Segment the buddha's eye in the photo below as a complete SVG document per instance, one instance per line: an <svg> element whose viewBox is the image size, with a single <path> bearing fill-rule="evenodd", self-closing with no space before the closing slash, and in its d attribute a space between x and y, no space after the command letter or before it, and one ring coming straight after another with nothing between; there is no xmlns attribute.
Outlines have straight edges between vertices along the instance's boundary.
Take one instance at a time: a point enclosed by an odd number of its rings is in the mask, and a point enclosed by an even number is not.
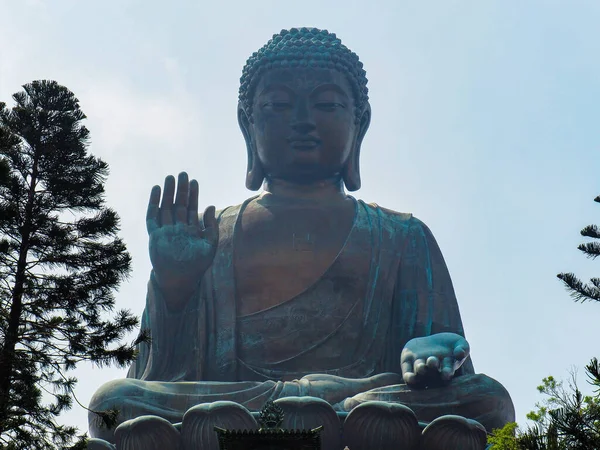
<svg viewBox="0 0 600 450"><path fill-rule="evenodd" d="M269 101L271 102L266 102L263 104L263 108L269 108L278 111L283 111L288 109L292 106L290 102L282 101Z"/></svg>
<svg viewBox="0 0 600 450"><path fill-rule="evenodd" d="M316 108L323 111L334 111L341 108L345 108L345 105L341 103L335 102L319 102L315 104Z"/></svg>

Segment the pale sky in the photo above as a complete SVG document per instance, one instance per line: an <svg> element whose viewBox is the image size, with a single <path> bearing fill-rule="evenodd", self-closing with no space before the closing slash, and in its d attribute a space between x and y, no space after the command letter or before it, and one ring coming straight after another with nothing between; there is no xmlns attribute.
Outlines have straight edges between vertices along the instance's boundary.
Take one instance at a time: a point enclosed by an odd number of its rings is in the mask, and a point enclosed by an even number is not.
<svg viewBox="0 0 600 450"><path fill-rule="evenodd" d="M244 186L246 155L236 119L238 81L245 59L282 28L313 26L333 31L363 60L369 81L373 120L362 149L362 188L355 196L397 211L411 212L430 226L442 249L455 286L476 371L498 379L512 394L519 422L540 398L535 388L549 373L564 379L573 365L583 368L592 356L600 356L596 329L600 304L574 304L555 276L560 271L574 271L583 278L600 275L600 262L587 260L575 247L582 241L578 231L589 223L600 223L600 206L592 201L600 192L600 0L355 1L305 0L301 2L242 0L217 2L133 0L0 0L0 100L12 104L11 95L33 79L53 79L71 89L80 100L92 137L91 152L110 163L111 173L107 183L107 203L120 213L123 235L134 261L132 278L119 289L117 305L141 315L150 268L144 219L150 187L182 169L200 181L200 205L223 207L240 203L251 194ZM82 367L75 372L79 379L77 394L84 404L103 382L126 375L123 370ZM87 413L76 406L61 420L87 429Z"/></svg>

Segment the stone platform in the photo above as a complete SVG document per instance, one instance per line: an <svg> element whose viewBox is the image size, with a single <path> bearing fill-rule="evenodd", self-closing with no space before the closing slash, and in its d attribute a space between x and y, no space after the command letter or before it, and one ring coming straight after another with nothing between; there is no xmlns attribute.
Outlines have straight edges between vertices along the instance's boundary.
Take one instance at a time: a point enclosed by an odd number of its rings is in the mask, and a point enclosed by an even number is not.
<svg viewBox="0 0 600 450"><path fill-rule="evenodd" d="M287 397L274 401L284 412L281 428L289 430L308 430L322 426L321 443L322 450L341 450L347 447L352 450L486 450L486 429L476 421L453 415L443 416L426 425L418 421L413 411L404 405L373 401L360 404L349 413L337 412L326 401L313 397ZM218 438L214 426L231 430L258 430L258 413L252 412L237 403L224 401L197 405L186 412L181 423L173 424L164 419L154 416L144 416L124 422L116 428L114 444L98 439L90 439L87 450L219 450Z"/></svg>

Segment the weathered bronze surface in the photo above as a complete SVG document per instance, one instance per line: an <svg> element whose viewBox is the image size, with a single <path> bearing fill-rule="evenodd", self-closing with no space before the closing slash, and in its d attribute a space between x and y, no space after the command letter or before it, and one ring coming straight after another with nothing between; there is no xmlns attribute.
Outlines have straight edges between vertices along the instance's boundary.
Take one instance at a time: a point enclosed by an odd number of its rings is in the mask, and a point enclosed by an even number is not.
<svg viewBox="0 0 600 450"><path fill-rule="evenodd" d="M247 146L248 166L246 184L249 189L262 191L242 204L215 212L214 206L198 214L199 184L183 173L152 189L147 216L152 270L142 325L151 331L152 343L141 345L137 362L130 368L128 379L109 382L98 390L90 405L92 409L119 408L123 420L150 413L176 423L190 407L219 400L234 401L256 412L266 401L291 396L321 397L339 411L349 411L362 403L376 401L405 404L414 410L419 421L431 421L444 414L455 414L480 421L488 430L515 418L509 394L497 381L474 372L452 283L439 247L427 226L411 214L399 213L355 199L345 192L360 189L359 156L371 118L365 74L359 59L332 34L314 29L285 30L249 59L241 81L238 121ZM101 428L93 413L90 417L90 434L113 441L112 431Z"/></svg>

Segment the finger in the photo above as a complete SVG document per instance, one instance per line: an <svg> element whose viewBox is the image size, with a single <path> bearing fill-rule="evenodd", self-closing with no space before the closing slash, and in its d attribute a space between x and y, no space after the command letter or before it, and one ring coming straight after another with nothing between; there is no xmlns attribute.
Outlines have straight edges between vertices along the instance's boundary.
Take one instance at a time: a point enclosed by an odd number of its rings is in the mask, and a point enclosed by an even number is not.
<svg viewBox="0 0 600 450"><path fill-rule="evenodd" d="M159 206L161 190L160 186L157 185L152 188L148 205L146 217L146 222L147 230L149 234L156 230L159 226L158 221Z"/></svg>
<svg viewBox="0 0 600 450"><path fill-rule="evenodd" d="M463 361L469 354L469 350L462 345L458 345L454 350L453 354L455 359L459 361Z"/></svg>
<svg viewBox="0 0 600 450"><path fill-rule="evenodd" d="M168 225L173 223L173 202L175 187L175 178L170 175L165 178L162 201L160 207L160 225Z"/></svg>
<svg viewBox="0 0 600 450"><path fill-rule="evenodd" d="M218 244L219 232L218 223L215 216L215 206L208 206L204 212L203 217L203 221L205 228L203 234L206 240L210 243L214 245Z"/></svg>
<svg viewBox="0 0 600 450"><path fill-rule="evenodd" d="M418 379L418 378L415 373L411 372L407 372L403 374L403 379L405 383L409 385L413 385L417 383Z"/></svg>
<svg viewBox="0 0 600 450"><path fill-rule="evenodd" d="M427 359L426 364L427 368L436 371L438 371L440 367L440 362L438 358L434 356L432 356Z"/></svg>
<svg viewBox="0 0 600 450"><path fill-rule="evenodd" d="M177 189L175 201L175 212L174 216L176 222L183 223L187 223L188 217L187 211L188 207L189 191L189 181L188 176L186 172L181 172L178 177Z"/></svg>
<svg viewBox="0 0 600 450"><path fill-rule="evenodd" d="M427 371L427 368L425 360L421 359L417 359L414 363L414 373L418 375L425 375Z"/></svg>
<svg viewBox="0 0 600 450"><path fill-rule="evenodd" d="M401 368L402 374L409 373L413 373L414 359L411 357L406 357L401 363Z"/></svg>
<svg viewBox="0 0 600 450"><path fill-rule="evenodd" d="M215 208L214 206L210 206L205 209L203 216L203 220L205 228L218 228L218 223L215 214Z"/></svg>
<svg viewBox="0 0 600 450"><path fill-rule="evenodd" d="M453 377L454 373L454 358L452 357L447 357L443 359L443 360L440 372L441 374L441 378L444 380L449 380Z"/></svg>
<svg viewBox="0 0 600 450"><path fill-rule="evenodd" d="M187 211L188 217L188 225L198 228L199 227L198 204L199 186L197 180L192 180L190 183L188 205Z"/></svg>

